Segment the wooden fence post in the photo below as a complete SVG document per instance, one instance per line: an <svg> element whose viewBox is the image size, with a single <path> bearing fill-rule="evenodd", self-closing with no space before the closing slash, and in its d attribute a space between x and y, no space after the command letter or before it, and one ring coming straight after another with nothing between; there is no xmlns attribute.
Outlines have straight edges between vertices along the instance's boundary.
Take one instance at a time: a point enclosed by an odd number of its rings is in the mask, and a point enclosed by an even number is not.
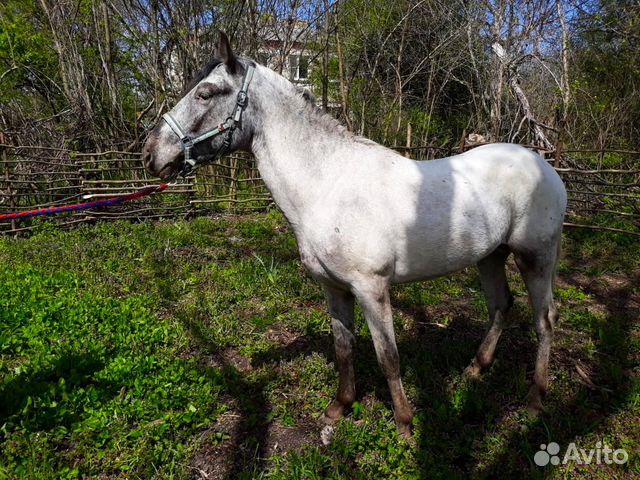
<svg viewBox="0 0 640 480"><path fill-rule="evenodd" d="M467 131L465 127L463 130L459 145L459 153L464 153L466 146Z"/></svg>
<svg viewBox="0 0 640 480"><path fill-rule="evenodd" d="M410 152L412 144L412 127L411 122L407 123L406 144L405 157L410 158L411 158L411 154Z"/></svg>
<svg viewBox="0 0 640 480"><path fill-rule="evenodd" d="M11 184L9 164L8 160L7 147L5 147L5 138L4 133L0 131L0 148L2 151L2 156L4 175L4 179L6 183L7 187L7 193L12 211L15 211L16 206L15 202L15 198L12 191ZM11 233L16 229L16 220L12 218L11 223Z"/></svg>
<svg viewBox="0 0 640 480"><path fill-rule="evenodd" d="M232 205L231 209L234 214L236 213L238 202L237 204L238 174L238 159L237 154L233 154L229 156L230 160L230 167L231 165L230 174L230 181L229 188L230 204L232 201Z"/></svg>
<svg viewBox="0 0 640 480"><path fill-rule="evenodd" d="M561 159L564 140L565 128L565 120L561 119L559 123L559 128L558 137L555 149L554 156L554 168L559 168L561 163Z"/></svg>
<svg viewBox="0 0 640 480"><path fill-rule="evenodd" d="M198 203L193 201L197 200L198 190L198 175L193 175L193 179L189 184L187 196L188 205L191 208L187 211L186 218L196 218L197 214Z"/></svg>

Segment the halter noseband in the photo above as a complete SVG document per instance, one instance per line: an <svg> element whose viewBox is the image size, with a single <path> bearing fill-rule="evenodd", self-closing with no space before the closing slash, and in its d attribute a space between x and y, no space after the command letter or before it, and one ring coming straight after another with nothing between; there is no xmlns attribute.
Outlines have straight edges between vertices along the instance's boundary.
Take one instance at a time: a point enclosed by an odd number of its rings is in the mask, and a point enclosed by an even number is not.
<svg viewBox="0 0 640 480"><path fill-rule="evenodd" d="M231 145L233 133L237 127L241 120L243 111L247 104L248 97L247 92L255 67L248 65L243 78L242 86L237 95L236 103L233 111L229 117L221 124L217 127L194 138L191 137L183 131L176 119L169 112L161 116L164 120L180 139L184 153L184 162L182 168L179 174L185 176L196 168L199 160L191 157L191 151L195 145L207 139L226 133L223 143L212 157L208 156L205 159L217 160L227 153Z"/></svg>

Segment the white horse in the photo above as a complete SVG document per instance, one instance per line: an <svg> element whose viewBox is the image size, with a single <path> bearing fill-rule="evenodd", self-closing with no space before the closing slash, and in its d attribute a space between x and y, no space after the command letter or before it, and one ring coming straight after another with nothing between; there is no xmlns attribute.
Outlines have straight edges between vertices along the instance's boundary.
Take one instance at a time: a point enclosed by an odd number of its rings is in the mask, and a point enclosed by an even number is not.
<svg viewBox="0 0 640 480"><path fill-rule="evenodd" d="M552 285L559 253L567 193L559 176L539 155L514 144L488 144L456 156L425 162L412 161L368 139L354 136L330 116L319 111L291 82L251 60L235 57L223 33L215 57L198 76L188 92L154 130L143 148L146 170L167 180L203 161L240 148L254 153L261 176L295 233L303 265L325 288L333 328L339 384L336 397L323 416L328 421L339 419L356 398L352 355L354 312L354 298L361 305L371 333L378 361L387 379L399 432L409 434L413 413L402 386L389 295L390 284L431 279L477 264L489 309L491 326L466 372L474 376L490 364L512 300L505 273L505 261L512 252L529 294L539 341L533 384L529 392L529 412L541 412L541 400L548 387L548 365L553 332L558 316L553 300Z"/></svg>

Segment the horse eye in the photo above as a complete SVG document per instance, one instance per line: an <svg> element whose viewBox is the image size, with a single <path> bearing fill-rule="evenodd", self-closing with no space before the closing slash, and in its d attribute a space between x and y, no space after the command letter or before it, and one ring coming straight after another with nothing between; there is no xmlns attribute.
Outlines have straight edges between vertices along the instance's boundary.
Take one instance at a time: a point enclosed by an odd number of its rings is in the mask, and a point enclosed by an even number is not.
<svg viewBox="0 0 640 480"><path fill-rule="evenodd" d="M199 86L195 93L196 99L207 100L209 99L218 92L218 89L214 85L210 84L204 84Z"/></svg>

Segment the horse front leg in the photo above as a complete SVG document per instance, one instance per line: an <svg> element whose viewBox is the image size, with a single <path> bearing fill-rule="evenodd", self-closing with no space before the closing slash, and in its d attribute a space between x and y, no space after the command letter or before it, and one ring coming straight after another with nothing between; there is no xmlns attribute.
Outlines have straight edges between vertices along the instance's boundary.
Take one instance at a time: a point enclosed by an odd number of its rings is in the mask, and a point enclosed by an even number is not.
<svg viewBox="0 0 640 480"><path fill-rule="evenodd" d="M363 310L374 344L378 362L383 371L388 383L393 404L395 421L399 433L406 436L410 436L413 411L407 399L401 382L399 356L395 339L389 293L388 284L382 281L368 283L364 287L354 288L354 293Z"/></svg>
<svg viewBox="0 0 640 480"><path fill-rule="evenodd" d="M333 423L344 415L344 411L352 406L355 399L355 380L353 364L353 346L355 339L353 332L354 326L354 297L350 292L337 289L329 286L325 286L325 292L331 318L334 339L337 367L339 375L339 383L336 397L324 412L323 421L327 423Z"/></svg>

